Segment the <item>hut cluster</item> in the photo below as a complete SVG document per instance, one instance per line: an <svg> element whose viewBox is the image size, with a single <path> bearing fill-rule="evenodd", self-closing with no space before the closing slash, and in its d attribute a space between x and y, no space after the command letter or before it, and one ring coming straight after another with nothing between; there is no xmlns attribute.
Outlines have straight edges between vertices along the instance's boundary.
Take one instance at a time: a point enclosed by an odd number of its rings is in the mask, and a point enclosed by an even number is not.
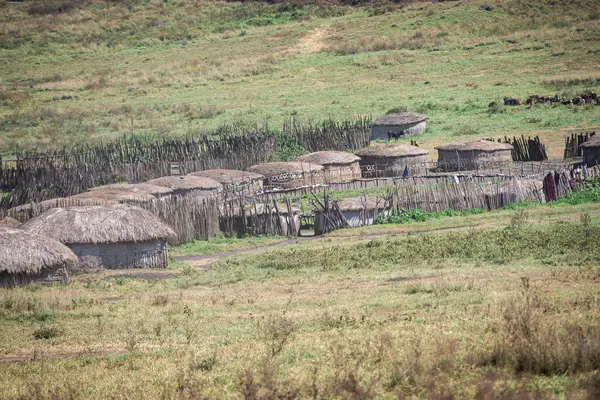
<svg viewBox="0 0 600 400"><path fill-rule="evenodd" d="M271 162L252 166L245 171L216 169L163 177L140 183L124 183L101 186L67 198L59 198L20 206L9 210L9 217L0 221L0 285L9 286L30 281L51 282L66 280L76 269L165 267L168 262L168 244L197 240L196 229L224 232L222 215L227 215L226 224L244 226L234 232L252 232L254 227L277 225L277 229L267 231L290 235L296 234L299 228L298 210L289 203L268 205L246 204L241 199L268 190L272 191L384 176L393 177L426 172L429 153L419 147L396 143L374 145L358 150L355 154L338 151L322 151L304 155L291 162ZM512 147L505 144L483 141L438 146L438 168L448 171L480 168L487 161L510 160ZM347 199L336 203L337 211L343 213L348 226L369 224L382 207L369 199ZM328 215L319 215L315 222L316 232L326 231ZM208 222L206 200L219 205L214 207L216 223ZM184 212L179 209L190 203L203 212ZM591 141L586 145L593 149ZM179 241L172 242L175 235ZM144 207L150 203L153 208Z"/></svg>

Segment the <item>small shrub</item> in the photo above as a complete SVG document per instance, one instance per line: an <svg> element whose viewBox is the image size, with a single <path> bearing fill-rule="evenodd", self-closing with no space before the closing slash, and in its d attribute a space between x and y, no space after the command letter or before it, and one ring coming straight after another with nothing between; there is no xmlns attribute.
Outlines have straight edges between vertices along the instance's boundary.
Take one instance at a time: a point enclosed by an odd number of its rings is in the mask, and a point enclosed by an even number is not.
<svg viewBox="0 0 600 400"><path fill-rule="evenodd" d="M217 364L217 358L214 354L206 358L198 359L194 359L190 361L189 368L192 370L199 370L205 372L210 372Z"/></svg>
<svg viewBox="0 0 600 400"><path fill-rule="evenodd" d="M467 136L476 135L479 133L478 129L472 126L468 125L463 125L458 127L454 134L454 135L459 136Z"/></svg>
<svg viewBox="0 0 600 400"><path fill-rule="evenodd" d="M151 305L154 306L165 306L168 304L169 300L169 299L168 295L165 295L161 294L156 296L152 299Z"/></svg>
<svg viewBox="0 0 600 400"><path fill-rule="evenodd" d="M519 209L514 212L511 216L510 223L510 227L511 229L520 230L527 225L528 220L529 218L529 214L526 210L522 209Z"/></svg>
<svg viewBox="0 0 600 400"><path fill-rule="evenodd" d="M33 337L38 340L45 339L45 340L50 339L56 337L60 335L60 331L56 328L52 327L41 327L33 332Z"/></svg>
<svg viewBox="0 0 600 400"><path fill-rule="evenodd" d="M284 315L272 316L268 318L262 327L262 335L266 345L268 354L270 357L274 357L279 354L290 340L297 327L294 321Z"/></svg>
<svg viewBox="0 0 600 400"><path fill-rule="evenodd" d="M449 36L449 33L446 31L443 31L439 32L436 36L439 38L441 38Z"/></svg>
<svg viewBox="0 0 600 400"><path fill-rule="evenodd" d="M408 111L407 107L404 105L401 105L394 107L386 111L386 115L389 115Z"/></svg>

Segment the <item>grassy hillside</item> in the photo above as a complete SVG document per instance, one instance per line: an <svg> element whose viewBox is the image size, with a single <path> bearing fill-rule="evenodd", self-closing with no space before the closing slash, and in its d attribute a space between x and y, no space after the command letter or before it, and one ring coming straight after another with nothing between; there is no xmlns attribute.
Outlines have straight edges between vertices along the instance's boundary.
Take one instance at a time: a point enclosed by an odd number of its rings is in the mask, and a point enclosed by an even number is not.
<svg viewBox="0 0 600 400"><path fill-rule="evenodd" d="M381 4L354 8L336 5L271 5L188 1L71 1L55 2L1 2L0 15L0 103L0 149L5 153L15 149L105 139L129 133L153 136L184 135L230 123L267 123L274 128L291 116L314 120L332 117L338 119L367 114L377 117L392 109L405 109L430 115L430 127L420 141L428 148L444 140L529 133L542 134L551 145L550 154L560 156L563 133L569 129L600 126L599 107L546 106L488 109L488 103L508 95L523 98L529 94L575 94L583 90L600 89L600 29L600 3L586 0L488 1L468 0L439 3L414 3L406 6Z"/></svg>

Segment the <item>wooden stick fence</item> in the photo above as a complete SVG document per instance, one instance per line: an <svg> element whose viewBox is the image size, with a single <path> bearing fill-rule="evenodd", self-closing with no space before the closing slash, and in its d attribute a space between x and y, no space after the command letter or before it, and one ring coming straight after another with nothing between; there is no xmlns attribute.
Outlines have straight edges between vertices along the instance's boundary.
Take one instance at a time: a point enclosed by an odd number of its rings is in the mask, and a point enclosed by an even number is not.
<svg viewBox="0 0 600 400"><path fill-rule="evenodd" d="M565 140L564 159L569 159L582 156L582 150L581 145L587 141L596 134L594 132L589 132L585 133L572 134L566 137Z"/></svg>

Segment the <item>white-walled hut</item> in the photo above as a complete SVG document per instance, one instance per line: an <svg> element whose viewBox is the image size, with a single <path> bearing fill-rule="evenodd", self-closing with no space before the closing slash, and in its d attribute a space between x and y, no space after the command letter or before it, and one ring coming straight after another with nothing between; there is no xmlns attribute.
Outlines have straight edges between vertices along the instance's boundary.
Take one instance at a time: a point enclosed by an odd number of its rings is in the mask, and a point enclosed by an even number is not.
<svg viewBox="0 0 600 400"><path fill-rule="evenodd" d="M0 227L0 287L12 287L18 285L30 283L43 283L64 282L68 281L71 270L76 267L78 261L76 256L68 247L53 239L34 233L26 232L22 230L4 227Z"/></svg>
<svg viewBox="0 0 600 400"><path fill-rule="evenodd" d="M315 185L324 183L324 167L318 164L314 164L295 161L296 162L275 162L259 164L248 168L248 171L264 175L265 176L264 185L275 188L295 188L303 186Z"/></svg>
<svg viewBox="0 0 600 400"><path fill-rule="evenodd" d="M80 259L83 265L117 269L130 268L147 268L166 267L168 263L168 250L167 239L175 234L172 230L151 213L138 207L122 204L110 206L99 206L56 208L49 210L27 222L21 228L27 232L35 232L59 241L69 247Z"/></svg>
<svg viewBox="0 0 600 400"><path fill-rule="evenodd" d="M210 169L212 170L207 170L190 173L189 175L200 177L203 177L215 180L223 185L223 190L229 194L242 195L252 194L262 192L263 188L263 182L265 178L262 174L245 171L222 169Z"/></svg>
<svg viewBox="0 0 600 400"><path fill-rule="evenodd" d="M409 112L402 112L385 116L374 121L372 125L372 129L371 140L386 140L395 139L419 135L425 130L428 117L420 114Z"/></svg>
<svg viewBox="0 0 600 400"><path fill-rule="evenodd" d="M162 177L145 182L147 183L168 188L172 190L174 195L190 195L188 194L207 196L221 192L223 188L223 185L215 180L210 178L190 175L174 175Z"/></svg>
<svg viewBox="0 0 600 400"><path fill-rule="evenodd" d="M296 161L305 163L323 165L324 179L325 183L329 183L349 181L362 178L359 162L361 158L354 154L340 151L319 151L297 157Z"/></svg>
<svg viewBox="0 0 600 400"><path fill-rule="evenodd" d="M321 209L317 209L313 210L315 217L315 235L321 235L328 231L327 217L334 219L334 213L339 211L347 222L350 227L359 227L373 224L376 217L380 214L388 215L389 213L386 202L383 198L378 199L367 197L355 197L351 198L346 198L338 200L333 200L337 207L330 207L329 216Z"/></svg>
<svg viewBox="0 0 600 400"><path fill-rule="evenodd" d="M600 135L593 135L588 141L584 142L581 146L583 154L583 163L589 167L600 164Z"/></svg>
<svg viewBox="0 0 600 400"><path fill-rule="evenodd" d="M429 160L428 151L416 146L397 143L392 144L377 144L360 149L356 153L361 159L360 163L364 178L381 177L391 177L402 176L407 167L410 176L411 175L425 172Z"/></svg>
<svg viewBox="0 0 600 400"><path fill-rule="evenodd" d="M434 147L438 152L438 161L437 166L439 170L446 171L461 171L476 170L490 168L495 168L501 166L508 166L512 161L512 156L513 146L509 144L484 140L474 140L476 141L448 143Z"/></svg>

